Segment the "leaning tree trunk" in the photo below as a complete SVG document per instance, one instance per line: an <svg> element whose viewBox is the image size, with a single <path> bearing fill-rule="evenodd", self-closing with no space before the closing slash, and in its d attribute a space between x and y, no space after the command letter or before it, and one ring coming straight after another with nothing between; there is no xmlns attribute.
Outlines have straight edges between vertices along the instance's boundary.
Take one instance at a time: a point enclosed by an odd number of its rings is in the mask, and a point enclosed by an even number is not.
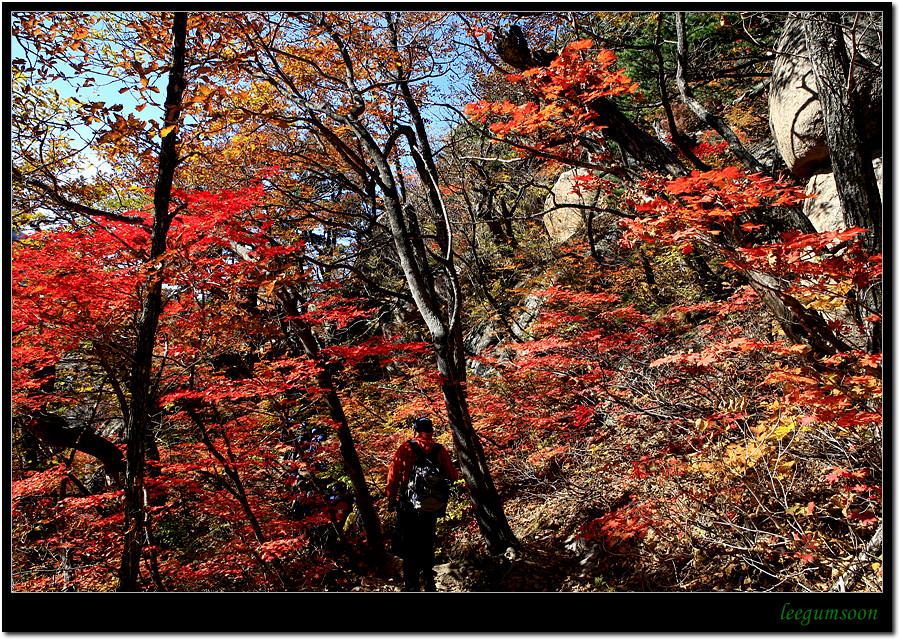
<svg viewBox="0 0 900 640"><path fill-rule="evenodd" d="M48 446L61 449L71 448L94 457L103 464L105 472L118 484L121 476L125 471L125 460L119 448L111 441L95 433L89 424L82 428L70 426L66 419L49 411L41 409L22 418L14 419L14 424L20 425L42 442Z"/></svg>
<svg viewBox="0 0 900 640"><path fill-rule="evenodd" d="M325 402L332 420L338 425L338 434L341 456L348 473L362 521L368 544L376 557L376 562L386 558L381 526L365 477L352 433L332 376L322 362L320 346L310 326L300 318L295 298L285 289L278 289L277 297L288 318L287 325L290 331L285 331L289 338L296 341L295 347L316 363L322 365L316 381L319 389L323 389ZM244 260L251 260L248 249L234 242L231 248Z"/></svg>
<svg viewBox="0 0 900 640"><path fill-rule="evenodd" d="M721 135L727 143L730 149L741 161L748 170L755 173L767 173L762 163L745 148L734 132L722 118L709 111L694 97L688 82L688 62L689 56L685 18L685 12L676 12L677 51L676 83L683 102L693 111L695 115Z"/></svg>
<svg viewBox="0 0 900 640"><path fill-rule="evenodd" d="M461 469L479 527L491 553L499 554L519 544L508 523L500 497L494 485L484 452L472 422L465 390L466 369L461 327L462 293L453 259L453 232L438 185L439 174L431 147L426 125L407 79L398 81L413 127L401 126L396 129L398 135L405 135L419 176L423 183L441 254L434 257L443 275L448 293L443 305L435 285L435 277L428 264L423 243L411 241L410 228L416 224L416 212L401 202L391 172L380 171L387 187L385 191L386 211L398 254L411 294L428 328L442 381L441 386L448 418ZM387 14L395 49L399 53L398 42L391 15ZM405 223L403 211L408 211L410 226ZM378 162L379 168L390 168L386 162Z"/></svg>
<svg viewBox="0 0 900 640"><path fill-rule="evenodd" d="M675 153L659 140L636 125L609 99L603 97L590 101L589 107L594 112L592 119L595 124L605 127L604 134L607 138L617 143L624 153L644 167L676 177L687 175L688 171ZM500 57L508 64L521 71L535 67L548 65L556 55L545 52L535 52L531 51L524 37L511 37L510 33L499 30L495 32L495 49Z"/></svg>
<svg viewBox="0 0 900 640"><path fill-rule="evenodd" d="M428 328L442 381L441 385L449 422L460 464L460 469L468 490L478 524L490 551L499 554L518 543L507 521L500 498L493 484L484 453L472 423L465 392L465 365L460 327L461 291L449 248L452 241L449 224L437 233L445 255L436 256L451 292L451 300L444 309L436 290L433 273L427 263L422 242L410 230L416 224L415 211L405 206L400 196L387 158L374 143L370 135L356 122L358 134L368 149L382 183L386 216L407 285L422 318ZM415 159L418 173L426 184L433 181L436 175L422 122L412 107L417 133L407 126L398 127L398 135L406 135ZM432 214L440 218L441 203L431 201ZM440 198L435 188L428 191L431 198Z"/></svg>
<svg viewBox="0 0 900 640"><path fill-rule="evenodd" d="M438 370L442 377L441 388L457 454L476 520L491 553L498 554L518 543L509 525L490 472L482 445L473 427L465 392L465 368L461 332L454 332L445 344L434 344Z"/></svg>
<svg viewBox="0 0 900 640"><path fill-rule="evenodd" d="M147 291L143 301L129 387L131 399L128 421L125 426L126 456L125 490L125 535L116 591L137 591L140 561L145 539L145 510L144 497L145 439L153 409L152 362L158 324L163 305L162 292L163 266L155 263L165 252L167 235L171 220L169 210L174 174L177 163L177 128L162 138L154 196L154 220L150 238L151 248L148 262ZM165 103L165 127L176 125L180 119L182 96L186 83L184 76L187 24L187 13L174 13L172 30L173 36L172 65L170 72Z"/></svg>
<svg viewBox="0 0 900 640"><path fill-rule="evenodd" d="M459 321L459 304L451 304L451 311L442 312L430 273L422 269L416 256L396 189L390 188L385 193L385 207L394 242L407 283L419 311L429 330L433 350L436 356L438 370L442 378L441 386L449 423L460 465L478 525L491 553L499 554L518 543L507 521L500 498L493 483L484 452L472 423L465 391L465 365ZM452 265L444 270L454 289L459 291ZM383 174L389 182L393 186L393 177Z"/></svg>
<svg viewBox="0 0 900 640"><path fill-rule="evenodd" d="M810 62L816 81L818 96L822 109L825 132L837 189L847 227L860 227L868 230L863 239L866 250L872 255L882 253L882 204L870 154L863 135L864 123L852 85L851 63L845 46L840 12L804 12L801 14ZM880 287L876 284L857 294L864 311L861 315L882 314L882 298ZM867 348L870 353L881 352L881 322L867 322Z"/></svg>
<svg viewBox="0 0 900 640"><path fill-rule="evenodd" d="M409 86L409 77L402 64L405 54L397 57L391 72L395 77L393 81L409 111L415 131L409 125L393 122L385 142L380 144L363 119L368 97L356 86L355 54L324 14L307 14L307 18L330 37L341 57L345 88L350 99L350 110L339 112L329 104L312 101L291 82L271 54L268 59L273 65L272 73L260 62L260 68L278 89L308 113L308 120L349 168L367 181L371 180L380 192L383 209L409 290L431 335L431 340L443 377L444 397L463 476L469 489L479 526L491 551L499 553L518 544L507 522L499 496L494 487L468 411L464 388L465 381L461 339L449 337L459 330L459 296L444 310L435 291L434 276L426 259L427 254L423 233L416 233L416 213L401 195L390 158L398 139L403 135L408 142L436 224L436 239L444 255L435 257L456 292L460 293L452 260L452 231L440 198L433 155L428 145L428 133ZM317 118L319 113L348 129L359 145L353 149ZM400 51L392 14L384 15L392 34L392 44L396 52ZM268 45L261 40L258 44L264 50Z"/></svg>
<svg viewBox="0 0 900 640"><path fill-rule="evenodd" d="M341 456L351 482L368 544L379 560L386 557L380 522L369 490L350 427L333 379L321 357L319 345L310 327L300 319L295 300L287 292L281 291L278 296L291 319L287 322L305 355L320 365L316 380L318 387L323 390L323 396L332 420L336 423Z"/></svg>

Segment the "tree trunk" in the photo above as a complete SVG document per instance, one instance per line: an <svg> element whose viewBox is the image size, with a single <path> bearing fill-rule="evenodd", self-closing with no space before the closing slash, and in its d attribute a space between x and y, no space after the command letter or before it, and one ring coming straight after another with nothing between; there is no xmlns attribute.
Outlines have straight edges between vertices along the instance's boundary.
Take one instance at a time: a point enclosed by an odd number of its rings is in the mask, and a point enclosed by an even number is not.
<svg viewBox="0 0 900 640"><path fill-rule="evenodd" d="M413 298L428 328L436 358L449 423L462 472L479 527L491 553L499 554L519 544L506 519L501 500L493 483L484 452L472 423L465 392L466 369L461 327L462 293L453 259L453 239L452 230L438 186L438 173L424 120L410 89L408 80L401 80L399 84L413 127L400 127L405 133L420 179L428 188L426 192L441 254L434 257L446 280L447 299L443 305L436 291L434 275L428 264L424 244L412 242L407 229L418 225L415 211L401 203L392 174L380 171L385 184L385 207L400 262ZM390 169L386 162L378 161L378 169ZM402 212L407 210L410 220L409 227L405 222ZM395 32L393 45L399 54ZM388 14L388 22L393 25L392 17Z"/></svg>
<svg viewBox="0 0 900 640"><path fill-rule="evenodd" d="M298 318L299 314L295 300L285 292L280 292L279 297L290 319L290 327L306 356L320 364L320 371L316 380L318 387L324 391L324 398L332 420L338 425L338 434L341 456L345 464L351 482L368 543L373 552L381 559L385 556L380 520L377 515L346 415L341 400L338 395L331 375L321 361L318 342L309 327Z"/></svg>
<svg viewBox="0 0 900 640"><path fill-rule="evenodd" d="M618 144L623 151L645 168L661 172L674 177L687 175L689 173L676 155L659 140L634 124L612 101L606 98L598 98L589 104L595 115L593 119L596 124L606 127L604 135Z"/></svg>
<svg viewBox="0 0 900 640"><path fill-rule="evenodd" d="M851 591L858 579L860 574L872 563L873 559L877 559L882 553L883 543L883 520L879 525L878 529L864 549L859 553L850 566L838 579L829 590L829 592L844 592Z"/></svg>
<svg viewBox="0 0 900 640"><path fill-rule="evenodd" d="M807 309L795 298L783 290L783 285L770 275L752 270L744 273L750 285L773 315L784 333L794 344L805 344L811 347L815 356L820 358L840 352L851 351L850 347L838 337L816 310Z"/></svg>
<svg viewBox="0 0 900 640"><path fill-rule="evenodd" d="M659 13L657 17L657 27L653 50L657 60L657 82L660 94L661 102L665 112L671 141L691 162L698 170L707 171L711 168L691 151L689 140L682 135L678 128L673 110L669 99L666 79L665 62L662 47L663 40L662 36L663 14ZM657 138L663 139L657 129Z"/></svg>
<svg viewBox="0 0 900 640"><path fill-rule="evenodd" d="M816 79L818 97L822 108L824 127L837 189L847 227L860 227L868 230L863 239L866 250L872 255L882 253L882 204L872 163L871 155L865 142L863 116L852 88L851 64L845 46L840 12L802 12L802 17L810 63ZM860 315L882 314L882 297L880 285L856 293L865 311ZM867 348L870 353L881 352L881 322L867 323Z"/></svg>
<svg viewBox="0 0 900 640"><path fill-rule="evenodd" d="M436 357L438 370L442 377L441 386L449 423L460 465L478 525L491 553L499 554L518 543L507 521L499 496L493 483L484 452L472 423L465 392L465 364L460 323L460 289L452 263L443 267L455 298L444 313L435 292L432 273L420 267L420 261L416 258L396 189L386 191L385 203L388 219L400 261L411 293L431 335L431 343ZM392 184L392 176L384 176Z"/></svg>
<svg viewBox="0 0 900 640"><path fill-rule="evenodd" d="M672 176L680 176L687 175L687 170L674 152L665 146L662 142L634 124L611 100L602 97L592 101L589 106L595 113L593 120L597 125L606 127L602 135L618 144L624 153L646 168L662 172ZM523 71L533 67L549 65L555 55L542 52L536 56L530 49L520 30L515 38L502 31L495 32L495 50L506 63L515 68Z"/></svg>
<svg viewBox="0 0 900 640"><path fill-rule="evenodd" d="M500 197L500 204L501 220L505 229L505 233L507 240L511 247L516 248L518 247L518 243L515 237L512 224L512 217L505 199L506 198Z"/></svg>
<svg viewBox="0 0 900 640"><path fill-rule="evenodd" d="M129 414L125 427L126 451L125 495L125 535L116 591L137 591L140 559L145 539L144 495L145 439L153 409L152 362L158 324L163 305L162 295L163 265L154 263L165 253L167 235L171 220L169 210L174 173L177 165L176 130L172 130L161 142L158 174L154 194L154 221L151 233L151 249L148 263L147 292L142 305L129 387L131 398ZM167 89L165 121L166 126L177 125L180 116L182 97L185 86L184 72L187 24L187 13L173 13L173 39L172 62Z"/></svg>
<svg viewBox="0 0 900 640"><path fill-rule="evenodd" d="M452 305L447 318L442 312L430 278L430 272L423 272L414 254L399 200L395 190L385 192L385 205L397 252L411 293L431 335L431 342L437 361L437 368L442 377L442 389L449 422L461 468L475 513L475 517L491 553L500 553L518 543L508 524L500 499L493 484L484 453L473 427L465 393L465 364L459 320L459 299ZM453 268L444 270L451 282L451 288L459 291Z"/></svg>
<svg viewBox="0 0 900 640"><path fill-rule="evenodd" d="M500 498L487 465L484 450L472 424L465 392L465 366L461 333L457 332L450 336L447 344L434 344L437 361L437 368L443 379L441 387L451 431L460 465L461 474L465 481L475 517L491 554L501 554L510 547L518 546L518 542L508 523Z"/></svg>
<svg viewBox="0 0 900 640"><path fill-rule="evenodd" d="M413 127L394 121L383 147L361 118L367 107L367 98L355 84L354 53L335 28L322 14L308 14L310 21L323 29L337 48L344 66L345 88L351 101L351 109L345 113L339 113L330 105L311 101L291 83L284 81L285 74L272 59L275 70L271 73L261 65L261 71L295 103L308 111L308 121L314 125L338 156L346 160L349 167L377 186L402 271L413 299L429 331L442 376L445 402L464 477L470 492L478 523L492 552L499 553L517 543L508 525L469 415L464 392L465 372L459 323L461 294L452 258L452 230L439 192L437 170L429 143L427 130L409 86L409 79L400 62L406 54L399 55L392 71L396 75L393 81L413 123ZM437 294L423 234L417 227L416 213L400 192L390 158L401 135L406 139L432 215L441 256L432 256L445 276L453 298L444 310ZM316 114L322 114L350 130L358 142L358 149L352 149L320 122ZM393 16L387 12L385 16L395 51L401 54ZM267 47L266 42L258 42L261 48Z"/></svg>
<svg viewBox="0 0 900 640"><path fill-rule="evenodd" d="M684 12L676 12L677 51L677 61L676 82L683 101L700 119L720 134L727 142L730 149L741 161L748 170L754 173L766 173L766 169L743 145L734 132L723 119L707 110L699 101L694 98L687 80L688 70L688 48Z"/></svg>
<svg viewBox="0 0 900 640"><path fill-rule="evenodd" d="M265 534L250 504L247 493L236 467L229 443L225 435L227 458L217 449L209 437L209 433L204 422L197 411L192 408L186 408L187 412L198 429L202 441L211 455L222 465L223 471L231 483L230 485L217 476L213 475L219 485L227 491L238 501L257 542L261 544L266 542ZM269 574L274 575L285 589L292 589L296 586L279 558L272 558L271 565L262 559L251 547L250 550L259 562L264 571ZM215 405L210 405L217 424L223 423Z"/></svg>

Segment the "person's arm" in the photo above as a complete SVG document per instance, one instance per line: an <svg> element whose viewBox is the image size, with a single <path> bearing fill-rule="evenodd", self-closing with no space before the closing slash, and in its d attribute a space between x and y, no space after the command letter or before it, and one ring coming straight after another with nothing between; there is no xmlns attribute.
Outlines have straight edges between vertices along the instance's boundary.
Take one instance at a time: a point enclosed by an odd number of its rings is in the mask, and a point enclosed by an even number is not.
<svg viewBox="0 0 900 640"><path fill-rule="evenodd" d="M393 510L396 505L398 496L398 490L406 471L407 461L406 453L409 449L408 443L404 443L396 452L388 472L386 489L388 501L388 510Z"/></svg>
<svg viewBox="0 0 900 640"><path fill-rule="evenodd" d="M441 446L438 456L438 462L443 470L447 478L450 482L454 482L458 480L459 476L458 472L452 460L446 447L445 446Z"/></svg>

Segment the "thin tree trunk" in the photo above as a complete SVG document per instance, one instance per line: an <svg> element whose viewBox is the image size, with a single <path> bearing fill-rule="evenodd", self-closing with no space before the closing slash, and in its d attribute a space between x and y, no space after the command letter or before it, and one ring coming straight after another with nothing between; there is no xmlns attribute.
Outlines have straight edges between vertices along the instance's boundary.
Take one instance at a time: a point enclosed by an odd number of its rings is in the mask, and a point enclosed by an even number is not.
<svg viewBox="0 0 900 640"><path fill-rule="evenodd" d="M234 459L227 438L225 438L228 459L215 447L209 436L209 433L203 420L195 409L188 407L186 411L198 429L202 441L211 455L222 465L223 471L230 481L230 485L217 476L217 481L238 501L257 542L261 544L267 541L263 530L251 507L242 481L234 463ZM251 552L257 558L266 573L274 573L285 589L290 589L294 587L293 581L278 558L272 558L271 567L251 548ZM213 415L218 425L223 423L215 406L211 405Z"/></svg>
<svg viewBox="0 0 900 640"><path fill-rule="evenodd" d="M147 292L142 305L130 382L131 406L125 428L126 452L125 495L125 535L116 591L137 591L140 559L145 539L144 495L145 439L153 409L152 362L158 324L163 305L162 298L163 266L155 263L165 252L167 235L171 221L169 206L177 159L177 128L162 138L154 197L154 221L151 233L151 247L148 265L150 272L147 278ZM187 13L173 13L173 36L172 65L167 88L165 122L166 126L177 125L180 117L182 96L186 83L184 76L187 24Z"/></svg>
<svg viewBox="0 0 900 640"><path fill-rule="evenodd" d="M401 206L394 191L386 193L385 202L388 219L402 267L411 293L431 335L431 344L437 359L437 368L442 377L441 386L448 418L460 465L480 529L492 553L501 553L511 546L519 544L509 526L486 463L485 455L471 421L465 393L465 368L460 326L458 303L449 305L457 310L448 318L444 317L428 276L419 268L401 211ZM453 287L454 273L448 268L447 272L452 287L458 290L458 283Z"/></svg>
<svg viewBox="0 0 900 640"><path fill-rule="evenodd" d="M766 173L766 169L742 144L735 133L722 118L710 112L697 100L693 96L687 79L688 73L688 48L684 12L676 12L677 51L677 61L676 82L683 101L700 119L714 129L726 140L731 151L738 157L748 170L754 173Z"/></svg>
<svg viewBox="0 0 900 640"><path fill-rule="evenodd" d="M505 198L501 197L500 202L501 221L505 228L505 233L508 242L511 247L516 248L518 247L518 243L515 237L512 224L512 217L508 208Z"/></svg>
<svg viewBox="0 0 900 640"><path fill-rule="evenodd" d="M338 426L338 433L341 455L346 467L352 486L368 543L379 561L387 554L384 548L381 526L366 480L349 424L331 375L323 365L317 377L317 386L325 391L324 398L331 417ZM277 296L289 319L290 337L296 339L297 345L307 357L321 364L319 344L308 324L301 320L295 299L286 290L279 290ZM233 243L232 247L245 261L250 259L248 250L237 243Z"/></svg>
<svg viewBox="0 0 900 640"><path fill-rule="evenodd" d="M381 559L385 556L380 520L377 515L346 415L340 398L336 390L332 376L324 366L320 366L320 371L316 377L317 386L324 391L324 398L332 420L337 424L341 455L351 482L368 543L373 552ZM279 297L290 318L289 325L306 356L322 365L317 341L309 326L300 320L295 301L286 292L281 292Z"/></svg>
<svg viewBox="0 0 900 640"><path fill-rule="evenodd" d="M882 554L883 540L883 520L879 525L878 529L864 549L860 552L850 566L829 589L830 592L843 592L850 591L858 580L859 576L872 561Z"/></svg>
<svg viewBox="0 0 900 640"><path fill-rule="evenodd" d="M665 112L672 143L689 159L694 166L703 171L707 171L711 168L692 152L684 137L678 129L673 110L669 99L666 81L665 62L662 49L662 35L663 13L658 13L657 18L657 25L656 38L654 44L654 52L657 58L658 72L658 85L660 93L661 102Z"/></svg>
<svg viewBox="0 0 900 640"><path fill-rule="evenodd" d="M460 322L461 293L451 256L442 264L453 298L447 305L447 310L443 312L435 291L432 272L422 265L425 256L417 257L389 166L383 158L376 158L376 164L386 185L384 201L388 221L408 287L431 336L431 344L437 359L437 366L443 380L441 385L448 417L461 468L480 529L492 553L500 553L518 543L508 524L500 499L493 484L484 453L472 424L465 393L465 369ZM415 138L409 144L415 145Z"/></svg>
<svg viewBox="0 0 900 640"><path fill-rule="evenodd" d="M656 281L651 262L645 252L643 246L639 246L637 251L640 259L647 284L651 291L656 288Z"/></svg>

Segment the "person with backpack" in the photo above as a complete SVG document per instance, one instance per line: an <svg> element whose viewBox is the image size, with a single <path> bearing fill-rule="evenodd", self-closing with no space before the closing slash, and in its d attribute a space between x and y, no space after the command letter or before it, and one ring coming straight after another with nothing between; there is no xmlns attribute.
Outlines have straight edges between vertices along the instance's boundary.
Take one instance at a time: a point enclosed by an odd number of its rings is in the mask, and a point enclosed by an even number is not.
<svg viewBox="0 0 900 640"><path fill-rule="evenodd" d="M435 535L437 519L445 515L451 482L458 480L458 473L446 449L433 440L434 425L429 418L418 418L412 421L415 437L403 443L396 452L388 472L387 485L388 509L397 511L395 544L403 561L404 591L419 591L420 582L425 591L436 591L433 571Z"/></svg>

